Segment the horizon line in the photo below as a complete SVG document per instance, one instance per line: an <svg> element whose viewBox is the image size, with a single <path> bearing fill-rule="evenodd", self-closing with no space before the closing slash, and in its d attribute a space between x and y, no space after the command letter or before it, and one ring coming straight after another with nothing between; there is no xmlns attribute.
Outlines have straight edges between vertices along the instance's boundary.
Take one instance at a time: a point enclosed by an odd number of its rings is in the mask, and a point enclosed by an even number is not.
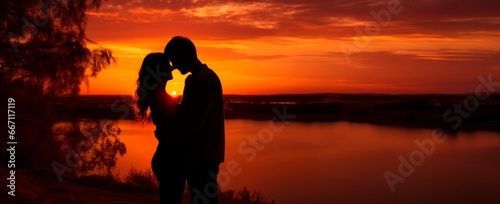
<svg viewBox="0 0 500 204"><path fill-rule="evenodd" d="M259 94L233 94L235 93L222 94L225 96L268 96L291 95L393 95L391 96L403 95L407 96L410 95L414 96L445 95L474 95L477 93L420 93L368 93L370 92L363 93L341 92L312 92L310 93L281 93ZM79 96L133 96L130 94L76 94ZM491 93L491 95L495 95L500 94L500 91L496 91ZM182 94L172 96L175 97L182 96Z"/></svg>

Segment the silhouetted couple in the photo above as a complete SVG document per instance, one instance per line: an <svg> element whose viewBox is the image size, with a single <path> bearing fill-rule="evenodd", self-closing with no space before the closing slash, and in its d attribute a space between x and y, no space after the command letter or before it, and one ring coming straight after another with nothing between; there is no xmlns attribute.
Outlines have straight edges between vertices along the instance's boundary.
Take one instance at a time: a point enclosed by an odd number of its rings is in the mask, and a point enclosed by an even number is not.
<svg viewBox="0 0 500 204"><path fill-rule="evenodd" d="M158 145L152 160L152 169L157 178L159 184L160 198L161 203L178 204L182 202L186 180L189 188L191 203L217 203L219 190L217 183L217 178L220 163L224 160L225 137L224 124L222 87L219 79L215 72L198 59L196 48L193 42L186 37L176 36L168 42L163 53L151 53L146 56L142 65L137 82L138 87L136 92L137 98L136 104L139 118L144 122L150 118L156 127L154 134L158 141ZM191 73L185 80L185 84L180 104L165 91L166 83L173 78L172 73L173 69L178 69L182 75Z"/></svg>

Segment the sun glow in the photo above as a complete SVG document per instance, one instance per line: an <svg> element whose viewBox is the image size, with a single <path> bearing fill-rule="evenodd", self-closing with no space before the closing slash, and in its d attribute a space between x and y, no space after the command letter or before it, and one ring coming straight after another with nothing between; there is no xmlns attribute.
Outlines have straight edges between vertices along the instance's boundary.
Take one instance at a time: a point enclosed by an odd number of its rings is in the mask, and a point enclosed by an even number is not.
<svg viewBox="0 0 500 204"><path fill-rule="evenodd" d="M175 91L173 91L170 93L174 96L178 95L177 94L177 92Z"/></svg>

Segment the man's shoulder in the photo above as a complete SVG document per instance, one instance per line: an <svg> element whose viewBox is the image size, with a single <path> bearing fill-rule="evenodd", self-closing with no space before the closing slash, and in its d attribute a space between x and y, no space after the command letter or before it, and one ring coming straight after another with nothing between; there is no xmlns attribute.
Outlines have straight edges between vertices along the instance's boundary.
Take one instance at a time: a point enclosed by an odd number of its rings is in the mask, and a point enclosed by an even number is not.
<svg viewBox="0 0 500 204"><path fill-rule="evenodd" d="M204 69L203 69L205 72L205 74L215 74L216 75L215 71L210 67L208 65L204 64Z"/></svg>
<svg viewBox="0 0 500 204"><path fill-rule="evenodd" d="M206 66L204 70L203 77L209 78L210 79L219 81L219 78L217 74L214 70L207 66Z"/></svg>

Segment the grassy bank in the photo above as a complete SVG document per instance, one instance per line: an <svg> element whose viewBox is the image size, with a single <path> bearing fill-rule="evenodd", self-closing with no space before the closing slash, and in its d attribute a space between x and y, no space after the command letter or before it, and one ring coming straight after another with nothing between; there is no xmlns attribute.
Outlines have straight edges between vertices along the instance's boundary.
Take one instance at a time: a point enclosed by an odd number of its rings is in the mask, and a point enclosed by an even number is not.
<svg viewBox="0 0 500 204"><path fill-rule="evenodd" d="M8 195L5 186L0 199L0 203L38 204L39 203L83 203L104 203L108 204L115 203L121 203L138 204L147 203L152 204L159 203L158 198L158 190L148 173L135 171L130 178L122 180L110 177L96 176L88 176L76 178L66 178L60 183L51 168L34 168L32 169L16 169L16 182L15 197ZM254 201L257 197L245 194L244 190L235 191L222 192L220 198L220 204L262 204L265 202L258 202ZM3 178L8 178L8 169L4 167L0 167L0 172ZM185 194L184 203L189 203L188 194Z"/></svg>

